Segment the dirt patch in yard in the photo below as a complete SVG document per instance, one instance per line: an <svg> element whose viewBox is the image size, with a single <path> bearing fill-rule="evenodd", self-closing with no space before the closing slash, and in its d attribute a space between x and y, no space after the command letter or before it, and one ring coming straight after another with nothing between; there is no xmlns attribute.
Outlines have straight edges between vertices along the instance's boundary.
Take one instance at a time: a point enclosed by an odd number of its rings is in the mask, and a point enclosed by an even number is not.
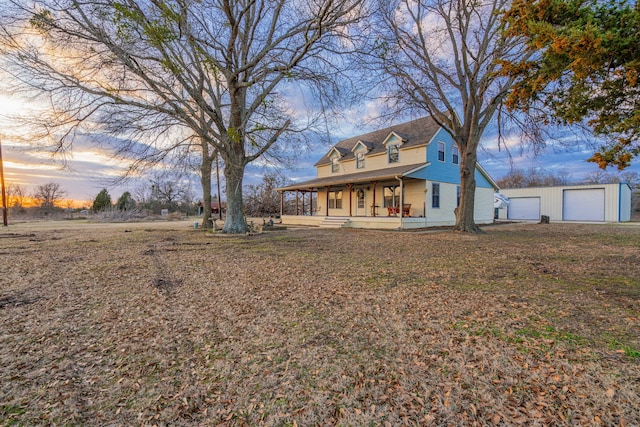
<svg viewBox="0 0 640 427"><path fill-rule="evenodd" d="M419 234L349 230L291 229L257 235L218 239L179 223L172 226L98 227L87 224L67 229L23 228L0 232L0 252L3 256L0 292L0 422L5 425L371 425L640 425L640 227L599 225L509 225L487 228L484 235L458 235L451 232Z"/></svg>

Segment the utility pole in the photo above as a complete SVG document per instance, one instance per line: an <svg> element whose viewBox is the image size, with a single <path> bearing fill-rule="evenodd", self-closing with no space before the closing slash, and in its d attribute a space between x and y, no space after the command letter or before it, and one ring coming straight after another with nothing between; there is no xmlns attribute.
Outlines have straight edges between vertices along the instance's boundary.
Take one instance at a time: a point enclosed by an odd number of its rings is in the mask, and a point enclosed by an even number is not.
<svg viewBox="0 0 640 427"><path fill-rule="evenodd" d="M0 181L2 197L3 219L3 224L5 227L8 226L8 219L7 210L6 195L5 182L4 178L3 165L2 153L1 140L0 141Z"/></svg>

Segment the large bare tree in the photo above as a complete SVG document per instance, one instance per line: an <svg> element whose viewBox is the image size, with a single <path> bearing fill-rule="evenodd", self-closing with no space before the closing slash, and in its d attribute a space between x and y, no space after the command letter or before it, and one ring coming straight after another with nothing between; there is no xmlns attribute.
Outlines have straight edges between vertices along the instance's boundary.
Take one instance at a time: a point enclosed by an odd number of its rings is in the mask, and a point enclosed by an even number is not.
<svg viewBox="0 0 640 427"><path fill-rule="evenodd" d="M481 138L514 83L514 79L499 76L500 61L509 58L520 58L525 54L522 39L508 37L503 34L500 14L509 4L511 0L393 0L383 6L383 24L379 27L383 32L374 51L377 62L391 78L388 95L399 109L427 112L453 137L461 154L460 170L461 190L460 204L456 214L455 231L480 232L474 220L477 152Z"/></svg>
<svg viewBox="0 0 640 427"><path fill-rule="evenodd" d="M50 213L62 199L66 196L67 192L63 189L59 183L53 182L37 185L32 196L36 200L37 200L43 210Z"/></svg>
<svg viewBox="0 0 640 427"><path fill-rule="evenodd" d="M330 76L338 70L333 52L347 47L348 26L361 18L363 0L51 0L5 0L2 10L1 50L6 60L3 67L24 84L50 96L55 120L48 122L63 125L58 129L46 128L63 148L72 141L77 132L101 124L99 131L108 130L118 135L147 136L145 149L134 143L127 151L150 159L198 140L201 148L203 185L214 153L219 153L224 163L227 193L227 213L224 232L241 233L247 230L242 208L242 188L245 165L267 155L278 140L299 129L304 122L280 91L292 84L310 83L316 90L336 83ZM211 191L204 190L205 200Z"/></svg>

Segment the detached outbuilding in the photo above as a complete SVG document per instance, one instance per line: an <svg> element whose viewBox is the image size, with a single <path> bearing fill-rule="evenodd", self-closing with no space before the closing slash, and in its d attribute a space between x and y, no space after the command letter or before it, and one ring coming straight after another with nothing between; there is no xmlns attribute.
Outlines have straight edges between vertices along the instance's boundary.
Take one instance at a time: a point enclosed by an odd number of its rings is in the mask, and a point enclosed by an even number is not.
<svg viewBox="0 0 640 427"><path fill-rule="evenodd" d="M533 221L539 221L542 216L548 216L550 221L607 222L625 222L631 220L631 187L625 183L617 183L613 184L574 185L566 186L541 187L510 189L503 189L499 192L510 199L507 207L498 211L498 219Z"/></svg>

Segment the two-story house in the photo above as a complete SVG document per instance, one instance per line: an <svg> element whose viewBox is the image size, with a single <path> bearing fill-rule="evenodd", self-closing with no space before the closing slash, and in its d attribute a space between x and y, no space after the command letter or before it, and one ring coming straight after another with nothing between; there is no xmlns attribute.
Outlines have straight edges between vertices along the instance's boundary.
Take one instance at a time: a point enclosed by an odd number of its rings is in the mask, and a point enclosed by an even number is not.
<svg viewBox="0 0 640 427"><path fill-rule="evenodd" d="M278 189L281 193L295 191L298 215L287 215L282 218L284 224L330 225L360 228L374 228L401 229L451 225L455 224L455 208L459 205L460 191L460 154L452 137L430 117L426 117L339 141L315 164L318 178ZM498 188L492 178L478 165L476 172L475 221L479 224L492 223L494 216L494 193Z"/></svg>

